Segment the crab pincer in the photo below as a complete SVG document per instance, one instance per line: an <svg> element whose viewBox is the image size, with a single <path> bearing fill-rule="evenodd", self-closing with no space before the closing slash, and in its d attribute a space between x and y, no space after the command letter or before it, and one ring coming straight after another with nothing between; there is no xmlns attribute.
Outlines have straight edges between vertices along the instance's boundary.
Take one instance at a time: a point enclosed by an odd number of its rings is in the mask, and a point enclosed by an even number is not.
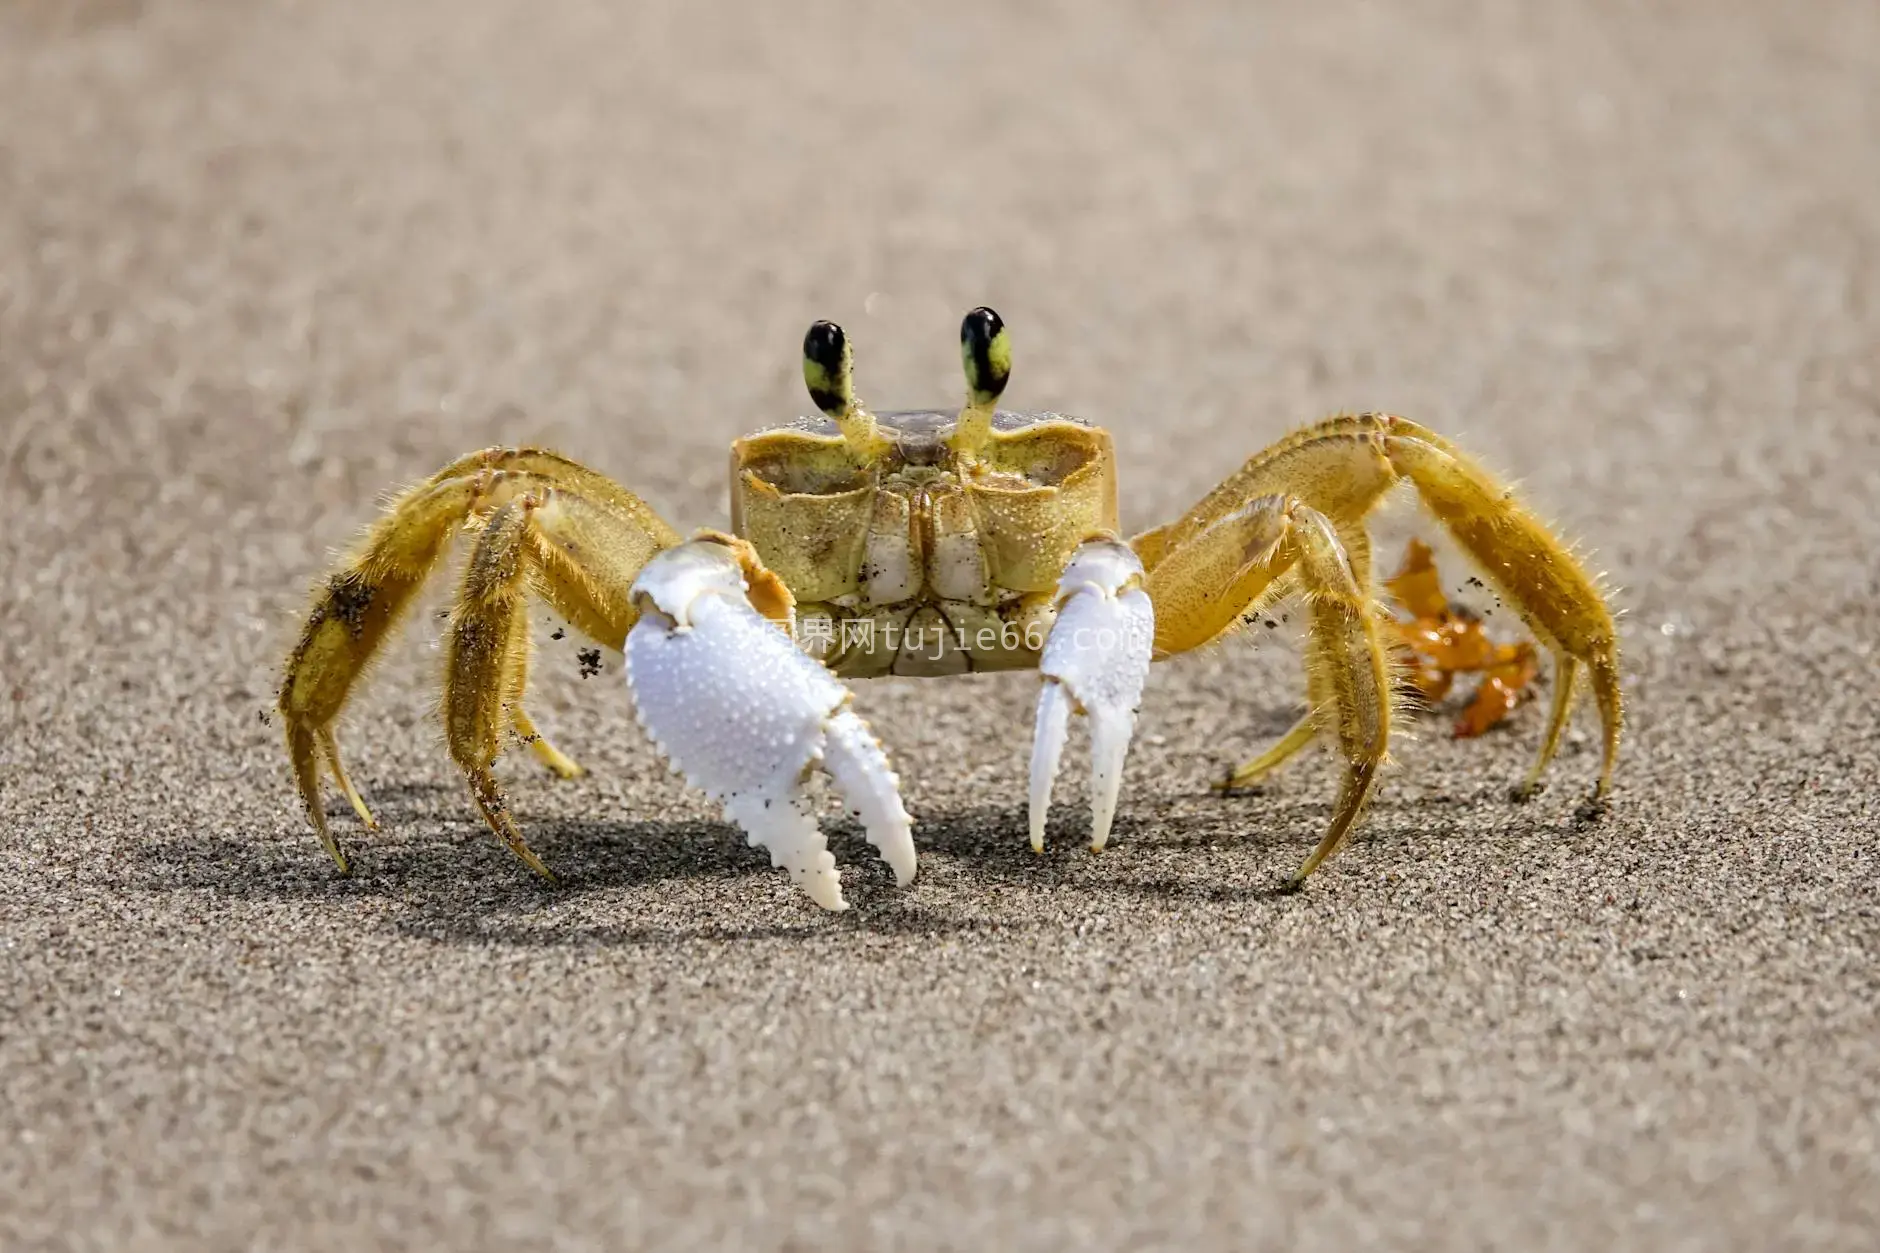
<svg viewBox="0 0 1880 1253"><path fill-rule="evenodd" d="M654 556L632 587L641 615L625 641L626 671L641 724L676 771L720 804L753 844L766 847L775 866L788 870L814 901L827 910L847 909L835 863L805 792L811 770L821 764L903 887L914 879L917 864L909 817L898 794L898 779L867 724L848 707L852 695L824 666L797 649L787 633L790 594L758 565L742 541L710 533Z"/></svg>
<svg viewBox="0 0 1880 1253"><path fill-rule="evenodd" d="M1142 587L1143 567L1135 552L1119 541L1099 539L1084 543L1068 563L1057 585L1057 616L1047 636L1039 665L1043 680L1038 703L1030 777L1030 839L1034 852L1042 852L1049 803L1072 712L1084 714L1089 720L1091 762L1092 852L1100 852L1107 842L1154 639L1154 610Z"/></svg>

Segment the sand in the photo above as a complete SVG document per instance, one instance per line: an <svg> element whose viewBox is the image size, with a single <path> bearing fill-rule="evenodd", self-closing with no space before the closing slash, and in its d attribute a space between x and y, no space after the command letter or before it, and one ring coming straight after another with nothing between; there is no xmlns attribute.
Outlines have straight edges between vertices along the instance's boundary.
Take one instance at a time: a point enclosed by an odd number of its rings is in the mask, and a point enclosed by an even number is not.
<svg viewBox="0 0 1880 1253"><path fill-rule="evenodd" d="M0 1145L0 1248L21 1249L1872 1248L1880 1225L1880 435L1880 16L1871 5L1248 7L1237 5L148 4L100 0L0 12ZM726 441L804 410L795 350L811 318L841 319L857 341L863 393L882 408L953 402L959 314L984 301L1014 329L1014 405L1078 412L1115 432L1128 526L1163 521L1289 427L1342 409L1387 408L1437 426L1515 478L1618 588L1631 721L1609 816L1576 822L1598 755L1586 714L1537 802L1506 799L1539 742L1540 707L1478 742L1422 719L1354 845L1295 896L1274 892L1326 821L1334 780L1314 755L1254 797L1215 798L1208 781L1282 731L1300 709L1296 623L1155 669L1110 851L1089 856L1073 767L1042 859L1026 849L1023 785L1034 677L869 683L856 696L901 770L924 860L905 891L848 825L835 827L853 912L822 915L666 770L637 728L616 670L583 680L571 643L542 648L537 715L593 774L562 784L515 756L503 776L561 890L534 883L476 822L435 725L439 588L349 716L344 741L385 831L336 818L359 872L339 879L298 814L269 706L306 588L389 488L489 442L547 442L619 476L681 528L724 521ZM1385 553L1431 526L1404 500L1379 525Z"/></svg>

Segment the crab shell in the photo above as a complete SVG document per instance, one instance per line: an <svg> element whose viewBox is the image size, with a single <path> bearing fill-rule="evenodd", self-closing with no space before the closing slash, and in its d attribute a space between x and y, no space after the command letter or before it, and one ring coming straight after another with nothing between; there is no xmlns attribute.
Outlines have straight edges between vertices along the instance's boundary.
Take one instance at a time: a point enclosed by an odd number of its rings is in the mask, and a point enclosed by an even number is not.
<svg viewBox="0 0 1880 1253"><path fill-rule="evenodd" d="M958 412L902 411L874 415L890 446L874 465L859 468L835 421L814 418L735 440L731 450L732 527L796 596L799 642L840 676L946 675L985 670L1035 668L1053 613L1052 600L1059 578L1082 541L1117 530L1116 464L1109 433L1070 417L998 411L993 416L993 437L966 460L951 445Z"/></svg>

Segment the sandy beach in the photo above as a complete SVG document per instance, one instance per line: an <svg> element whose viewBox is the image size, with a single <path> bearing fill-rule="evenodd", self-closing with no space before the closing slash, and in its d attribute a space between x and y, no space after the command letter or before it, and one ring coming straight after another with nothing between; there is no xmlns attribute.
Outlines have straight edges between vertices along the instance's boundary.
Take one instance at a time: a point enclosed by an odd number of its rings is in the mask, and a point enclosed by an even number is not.
<svg viewBox="0 0 1880 1253"><path fill-rule="evenodd" d="M1880 18L1874 5L1415 5L747 5L87 3L0 11L0 1140L0 1249L258 1249L1873 1249L1880 1223ZM1341 411L1389 409L1449 434L1515 481L1616 589L1630 722L1608 815L1575 818L1598 769L1597 720L1583 709L1540 799L1508 800L1541 739L1544 699L1477 741L1450 738L1451 709L1415 721L1354 843L1295 895L1275 890L1315 844L1336 791L1331 760L1312 752L1255 795L1220 798L1208 784L1281 734L1303 708L1297 615L1151 672L1110 849L1088 853L1079 739L1039 858L1025 839L1033 674L858 683L856 700L900 770L922 866L907 889L832 809L850 913L824 915L664 765L637 725L617 667L584 677L574 641L540 643L534 713L590 774L561 783L515 752L500 774L558 889L533 880L478 821L437 726L442 577L345 719L348 764L385 825L370 835L328 794L358 873L339 877L299 812L271 706L311 585L389 491L485 444L546 443L619 478L681 530L726 523L728 441L806 412L797 347L815 317L850 329L863 396L882 409L959 403L959 316L993 305L1014 334L1013 407L1077 413L1114 433L1130 530L1163 522L1292 427ZM1376 524L1386 565L1411 535L1440 538L1406 492Z"/></svg>

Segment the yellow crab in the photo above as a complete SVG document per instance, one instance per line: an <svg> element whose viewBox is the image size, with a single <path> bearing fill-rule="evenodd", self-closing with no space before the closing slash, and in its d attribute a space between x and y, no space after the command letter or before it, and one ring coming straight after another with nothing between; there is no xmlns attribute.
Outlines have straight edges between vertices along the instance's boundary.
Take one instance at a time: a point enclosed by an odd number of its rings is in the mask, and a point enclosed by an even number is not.
<svg viewBox="0 0 1880 1253"><path fill-rule="evenodd" d="M818 321L804 339L804 378L822 417L764 430L731 445L732 532L702 530L686 541L627 489L560 454L527 447L473 452L403 493L315 593L310 618L287 663L278 701L296 781L315 830L343 872L349 863L327 823L319 788L323 762L369 829L374 819L343 769L332 727L352 687L459 530L476 535L449 627L441 711L449 749L490 827L536 873L553 877L524 841L491 767L513 736L562 777L581 769L542 737L524 710L530 596L539 597L599 646L622 652L638 717L663 754L826 908L845 908L837 871L803 788L820 763L904 885L915 874L915 846L895 775L839 678L1037 668L1042 675L1030 776L1030 839L1037 850L1071 714L1086 715L1090 730L1093 851L1106 842L1148 663L1211 643L1286 595L1302 597L1310 619L1305 664L1310 713L1234 779L1242 784L1269 772L1317 737L1329 743L1344 773L1331 824L1294 881L1340 850L1375 788L1393 729L1397 666L1375 592L1366 516L1404 478L1552 654L1556 673L1550 722L1523 791L1533 791L1556 750L1584 668L1604 726L1596 803L1607 796L1621 734L1621 694L1614 622L1593 578L1510 491L1436 433L1390 414L1341 415L1296 431L1255 456L1179 519L1124 541L1118 533L1114 451L1107 432L1066 416L995 409L1010 375L1010 340L997 313L979 307L961 326L968 399L961 410L870 413L855 396L849 341L837 325Z"/></svg>

